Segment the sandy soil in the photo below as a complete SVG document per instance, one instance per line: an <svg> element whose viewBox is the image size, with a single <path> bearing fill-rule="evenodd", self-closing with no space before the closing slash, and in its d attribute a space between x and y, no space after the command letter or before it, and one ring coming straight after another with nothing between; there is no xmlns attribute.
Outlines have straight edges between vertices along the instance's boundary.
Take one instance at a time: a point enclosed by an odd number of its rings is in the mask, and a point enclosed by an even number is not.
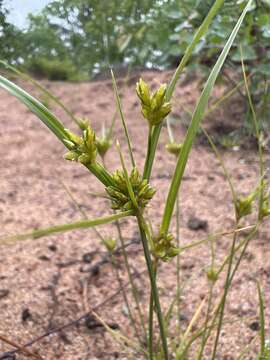
<svg viewBox="0 0 270 360"><path fill-rule="evenodd" d="M52 329L77 319L115 293L119 287L111 263L99 264L104 257L104 248L93 230L68 233L35 240L29 240L8 246L1 244L0 263L0 334L18 344L24 344ZM0 113L0 134L1 138L0 155L1 178L0 201L1 237L55 224L70 222L80 219L81 215L63 187L64 182L90 218L110 213L107 201L90 195L90 192L102 191L102 187L82 166L63 160L64 148L30 112L14 98L1 90ZM197 142L189 160L181 191L181 241L182 245L204 238L209 234L233 229L234 225L231 194L221 168L211 149ZM228 322L222 331L218 359L236 359L244 347L258 336L258 302L256 290L256 280L260 281L266 297L266 326L269 331L269 306L270 274L268 221L251 243L230 293L226 314ZM135 358L124 348L119 346L109 333L92 317L34 343L29 349L38 351L46 360L60 359L65 360L120 359ZM89 117L94 128L99 132L104 122L109 124L116 108L110 81L77 84L46 83L49 88L67 104L76 115ZM196 309L209 292L205 271L210 262L210 247L208 243L183 253L181 260L181 275L184 286L181 297L181 309L182 329L186 328ZM220 151L239 194L247 194L258 183L258 163L255 151ZM151 183L158 190L148 211L156 229L160 221L171 175L174 169L174 158L163 151L168 138L165 127L162 134ZM135 79L131 78L127 84L121 83L121 91L124 109L130 131L138 167L142 169L146 146L146 123L141 116L134 89ZM114 329L118 329L130 339L133 335L122 299L119 294L97 309L97 313ZM174 116L183 120L184 112L180 108L180 103L191 110L199 90L199 81L189 80L178 86L174 100ZM167 308L176 289L175 261L161 266L159 283L163 306ZM235 101L214 113L206 122L208 128L214 128L221 124L240 125L241 108ZM134 274L145 270L141 246L138 242L130 247L132 270ZM216 249L216 265L220 264L228 252L232 239L229 235L218 239ZM146 275L136 275L142 306L146 315L149 286ZM139 240L133 220L122 220L122 227L125 241ZM144 78L154 86L169 79L170 73L145 73ZM208 227L203 230L193 231L186 226L190 218L195 216L208 222ZM112 170L119 167L119 159L114 148L106 159L107 167ZM118 118L114 134L127 154L121 123ZM116 260L121 279L124 284L127 280L122 256L118 255ZM116 228L112 225L99 228L104 236L117 236ZM182 140L186 128L176 121L175 130L177 139ZM54 109L68 127L75 129L74 125L61 111ZM224 280L222 275L214 290L215 297L220 296ZM0 355L13 348L0 341ZM255 359L255 352L250 352L244 359ZM194 332L202 322L202 318L193 327ZM215 91L215 97L224 90L220 88ZM253 349L259 348L256 338ZM15 359L25 359L20 353ZM34 91L31 86L26 85L27 89ZM170 329L175 327L175 318ZM265 162L269 165L269 155ZM253 223L252 217L247 223Z"/></svg>

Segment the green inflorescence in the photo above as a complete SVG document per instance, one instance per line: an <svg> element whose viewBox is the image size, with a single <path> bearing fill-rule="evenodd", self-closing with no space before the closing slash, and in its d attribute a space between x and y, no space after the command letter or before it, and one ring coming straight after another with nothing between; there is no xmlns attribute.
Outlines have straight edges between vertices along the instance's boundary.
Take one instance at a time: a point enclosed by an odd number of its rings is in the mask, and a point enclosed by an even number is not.
<svg viewBox="0 0 270 360"><path fill-rule="evenodd" d="M253 210L253 204L255 199L257 195L257 190L245 197L241 197L237 199L236 204L236 208L237 218L240 219L251 214Z"/></svg>
<svg viewBox="0 0 270 360"><path fill-rule="evenodd" d="M111 200L112 205L112 209L125 211L127 210L131 210L135 207L130 198L126 179L124 171L120 170L116 170L112 175L114 186L110 186L106 188L107 193L108 193ZM140 209L143 209L153 197L156 191L151 187L146 179L143 179L136 168L133 168L129 177L129 181L133 190L137 204Z"/></svg>
<svg viewBox="0 0 270 360"><path fill-rule="evenodd" d="M148 121L151 126L159 125L163 120L171 111L171 104L166 101L166 91L167 87L165 84L161 85L157 91L153 94L151 94L149 87L141 78L136 86L137 95L141 101L141 110L144 117Z"/></svg>
<svg viewBox="0 0 270 360"><path fill-rule="evenodd" d="M172 234L168 234L164 235L165 234L159 234L158 236L153 238L153 245L152 252L156 258L158 258L166 262L168 261L179 254L180 250L174 243L174 238Z"/></svg>
<svg viewBox="0 0 270 360"><path fill-rule="evenodd" d="M109 149L112 145L112 142L110 138L105 136L102 137L98 138L97 137L96 142L97 150L99 155L100 155L103 159Z"/></svg>
<svg viewBox="0 0 270 360"><path fill-rule="evenodd" d="M174 155L177 156L179 155L181 150L183 146L181 143L172 142L167 144L166 145L165 147L166 149L169 153Z"/></svg>
<svg viewBox="0 0 270 360"><path fill-rule="evenodd" d="M65 159L73 161L78 161L85 165L95 163L97 154L97 149L96 138L95 133L92 128L88 125L87 129L84 129L81 137L75 134L68 130L66 130L70 138L65 141L70 150L69 152L65 154Z"/></svg>

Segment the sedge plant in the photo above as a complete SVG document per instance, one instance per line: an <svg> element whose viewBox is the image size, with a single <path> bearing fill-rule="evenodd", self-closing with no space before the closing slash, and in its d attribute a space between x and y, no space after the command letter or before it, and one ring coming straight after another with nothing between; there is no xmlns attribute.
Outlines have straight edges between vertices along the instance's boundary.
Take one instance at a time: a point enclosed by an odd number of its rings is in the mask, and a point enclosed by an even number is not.
<svg viewBox="0 0 270 360"><path fill-rule="evenodd" d="M125 246L119 223L123 218L132 218L137 225L139 233L150 285L148 321L146 325L140 309L136 287L132 283L133 297L140 314L142 330L140 334L135 325L134 327L137 338L134 342L108 328L108 330L120 342L124 342L142 356L150 360L158 360L185 359L189 347L197 339L201 340L198 353L198 360L202 356L204 348L212 331L216 331L212 359L216 358L227 294L238 266L239 259L233 268L234 253L240 252L240 261L245 251L249 238L239 245L235 242L240 228L240 220L251 212L252 204L259 193L260 200L260 217L268 215L268 194L262 191L264 184L262 179L258 188L249 197L235 200L237 225L233 232L234 238L230 255L224 261L222 269L228 264L224 295L212 315L210 309L212 302L208 303L207 318L202 329L196 334L191 334L193 326L201 316L206 304L205 299L197 308L191 321L177 343L168 338L168 326L174 304L177 303L178 311L180 307L179 299L181 286L179 273L181 248L178 223L176 237L171 231L171 223L175 207L178 221L181 200L178 196L189 155L197 133L204 116L213 87L225 61L252 1L248 1L207 80L191 118L190 124L182 145L176 144L172 138L166 149L176 157L176 164L169 188L159 228L154 230L145 210L151 205L151 201L157 191L151 184L151 175L162 125L172 109L171 102L177 82L199 41L205 34L214 17L225 1L215 0L205 19L195 34L168 86L164 84L152 92L148 84L142 79L137 82L136 92L141 105L141 112L148 125L148 142L143 170L138 168L133 150L132 141L126 122L116 81L112 71L112 77L117 109L120 116L127 144L131 170L126 165L126 154L123 154L120 143L116 141L121 167L111 173L106 167L104 159L111 144L111 131L104 131L99 139L89 122L75 118L73 114L66 111L74 120L80 129L79 133L75 133L66 128L61 121L42 103L18 86L4 77L0 75L0 86L16 97L30 109L49 129L67 149L64 158L86 167L92 175L96 177L103 186L109 200L113 213L96 219L85 218L74 223L56 225L49 228L35 230L26 234L7 237L1 241L7 243L28 238L37 238L75 229L92 228L109 223L116 223L123 250ZM172 305L166 313L162 304L158 286L159 270L163 263L171 261L174 257L178 257L177 268L177 288L176 301L172 300ZM116 245L114 240L101 238L110 255L112 264L115 265L114 249ZM155 341L155 329L154 324L157 319L158 327L158 341ZM208 270L208 278L214 282L216 274ZM126 253L125 264L130 273L130 269ZM127 295L123 293L124 301L128 304ZM133 319L132 311L129 307L129 316ZM253 233L257 231L257 225L252 228ZM115 273L120 283L119 273ZM93 314L102 322L98 314ZM214 251L212 247L212 258L214 258ZM199 242L190 247L203 243Z"/></svg>

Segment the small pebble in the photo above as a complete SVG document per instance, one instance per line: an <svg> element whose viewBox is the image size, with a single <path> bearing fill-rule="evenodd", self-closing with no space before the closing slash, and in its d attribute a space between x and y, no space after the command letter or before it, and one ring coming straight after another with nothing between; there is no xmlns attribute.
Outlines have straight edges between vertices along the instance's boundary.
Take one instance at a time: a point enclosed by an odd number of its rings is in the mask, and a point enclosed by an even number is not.
<svg viewBox="0 0 270 360"><path fill-rule="evenodd" d="M39 255L39 260L44 261L50 261L50 258L49 257L45 255L41 255L40 257Z"/></svg>
<svg viewBox="0 0 270 360"><path fill-rule="evenodd" d="M260 327L259 323L258 321L254 321L247 326L253 331L259 331Z"/></svg>
<svg viewBox="0 0 270 360"><path fill-rule="evenodd" d="M203 220L194 216L195 217L190 217L188 221L187 225L189 229L194 231L203 230L207 230L208 226L208 222L205 220Z"/></svg>
<svg viewBox="0 0 270 360"><path fill-rule="evenodd" d="M57 246L53 244L52 244L48 246L48 249L53 252L56 252L57 250Z"/></svg>
<svg viewBox="0 0 270 360"><path fill-rule="evenodd" d="M9 290L5 289L0 289L0 300L8 296L10 292Z"/></svg>
<svg viewBox="0 0 270 360"><path fill-rule="evenodd" d="M21 316L22 322L25 322L31 319L32 319L32 314L31 314L29 309L28 308L24 308L26 309L23 309Z"/></svg>
<svg viewBox="0 0 270 360"><path fill-rule="evenodd" d="M83 253L82 260L85 264L86 263L90 264L92 261L92 254L90 253L85 253L84 255Z"/></svg>

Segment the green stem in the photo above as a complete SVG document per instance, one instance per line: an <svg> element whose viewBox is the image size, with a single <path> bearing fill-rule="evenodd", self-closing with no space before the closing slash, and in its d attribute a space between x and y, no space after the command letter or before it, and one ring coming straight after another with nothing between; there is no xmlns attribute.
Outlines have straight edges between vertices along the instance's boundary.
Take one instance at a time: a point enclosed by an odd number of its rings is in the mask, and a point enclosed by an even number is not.
<svg viewBox="0 0 270 360"><path fill-rule="evenodd" d="M153 294L154 303L156 308L158 321L162 343L164 355L164 360L169 360L169 356L166 333L165 325L161 308L158 291L155 277L155 273L148 245L148 241L144 227L144 221L141 214L138 212L136 216L137 218L139 228L144 251L144 253L151 285L151 291Z"/></svg>
<svg viewBox="0 0 270 360"><path fill-rule="evenodd" d="M154 311L154 303L153 294L151 290L149 305L149 330L148 341L149 359L152 360L154 359L153 348L153 329Z"/></svg>
<svg viewBox="0 0 270 360"><path fill-rule="evenodd" d="M226 278L224 289L224 293L221 301L220 308L220 315L219 317L217 330L212 357L212 360L215 360L216 358L217 347L218 345L220 334L222 326L225 308L226 301L229 289L231 283L230 280L233 261L234 256L237 237L237 233L234 233L233 240L230 253L228 268ZM237 221L236 228L238 227L238 223Z"/></svg>
<svg viewBox="0 0 270 360"><path fill-rule="evenodd" d="M199 354L197 358L197 360L201 360L202 358L205 347L207 340L207 331L210 318L212 302L213 298L213 291L214 285L212 281L210 285L208 304L207 311L204 328L203 333L201 346Z"/></svg>
<svg viewBox="0 0 270 360"><path fill-rule="evenodd" d="M238 259L237 260L234 268L230 278L230 284L231 284L241 262L245 254L250 241L258 230L259 226L260 226L260 222L258 222L254 228L248 236L245 241L245 243L241 253Z"/></svg>
<svg viewBox="0 0 270 360"><path fill-rule="evenodd" d="M229 282L229 286L230 286L232 282L238 268L242 260L247 248L248 244L253 237L257 231L259 226L258 222L256 225L245 241L240 243L236 248L234 254L244 245L244 247L237 261L234 269L231 275ZM211 322L208 333L206 337L206 342L207 342L211 334L212 329L215 323L217 317L219 313L221 307L224 294L215 312L215 314ZM221 267L222 268L224 268L225 264L230 260L226 258ZM220 274L221 271L218 271L217 274Z"/></svg>
<svg viewBox="0 0 270 360"><path fill-rule="evenodd" d="M135 160L133 154L131 142L130 138L126 124L124 115L122 109L122 107L118 90L116 82L113 71L111 70L112 79L114 91L115 93L118 110L120 115L126 138L128 146L129 152L130 157L133 168L136 166Z"/></svg>
<svg viewBox="0 0 270 360"><path fill-rule="evenodd" d="M114 269L117 281L118 281L120 287L124 302L128 311L128 314L130 322L131 325L138 340L141 345L142 346L143 346L136 324L135 320L132 314L131 308L129 304L128 298L124 287L123 284L123 282L120 276L119 271L117 267L117 263L115 257L113 253L110 253L111 258L111 262L112 266Z"/></svg>
<svg viewBox="0 0 270 360"><path fill-rule="evenodd" d="M152 131L153 127L149 124L148 137L148 141L147 152L145 162L143 175L143 179L147 179L149 181L151 170L149 167L150 160L150 156L152 147L152 139L151 141L152 135ZM151 167L152 169L152 166Z"/></svg>
<svg viewBox="0 0 270 360"><path fill-rule="evenodd" d="M93 173L106 187L109 186L113 185L113 181L112 177L108 171L103 167L103 165L96 161L92 164L89 164L85 165L89 171Z"/></svg>
<svg viewBox="0 0 270 360"><path fill-rule="evenodd" d="M154 298L152 290L151 292L149 306L149 334L148 341L149 355L149 359L152 360L154 359L153 346L153 330L154 312ZM155 260L155 263L153 264L154 270L155 280L156 282L157 267L157 263Z"/></svg>
<svg viewBox="0 0 270 360"><path fill-rule="evenodd" d="M130 285L131 285L131 290L138 312L141 324L145 337L146 338L147 338L147 334L145 326L145 321L141 310L140 301L139 301L137 288L132 275L130 266L125 246L120 225L118 221L116 221L116 226L121 245L122 252L124 257L124 261L128 276Z"/></svg>
<svg viewBox="0 0 270 360"><path fill-rule="evenodd" d="M180 325L181 327L180 320L180 295L181 291L180 280L181 282L180 273L180 254L178 254L177 257L177 317L179 329L180 332ZM180 214L180 205L179 192L177 196L176 209L176 237L177 247L180 248L180 218L179 220Z"/></svg>

